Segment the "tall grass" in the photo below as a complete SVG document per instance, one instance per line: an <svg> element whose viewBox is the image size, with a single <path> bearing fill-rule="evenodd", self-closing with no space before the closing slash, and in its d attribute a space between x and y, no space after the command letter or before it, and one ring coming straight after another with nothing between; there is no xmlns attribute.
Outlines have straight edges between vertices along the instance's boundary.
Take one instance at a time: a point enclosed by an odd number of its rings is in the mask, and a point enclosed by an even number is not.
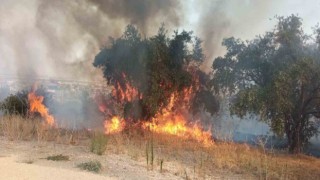
<svg viewBox="0 0 320 180"><path fill-rule="evenodd" d="M266 150L262 140L259 147L252 147L246 144L240 144L229 142L217 142L211 147L205 147L201 144L191 139L182 139L175 136L153 133L136 127L128 129L121 133L112 135L95 134L85 130L73 131L69 131L64 129L52 128L45 125L41 119L27 119L15 116L0 117L0 134L10 140L27 140L50 141L75 145L83 143L88 146L88 149L95 149L92 147L98 147L100 154L104 154L105 150L108 154L124 154L138 161L147 161L147 169L160 169L161 173L169 171L182 177L194 179L209 179L214 176L217 172L226 171L236 174L247 175L254 178L261 179L319 179L320 175L320 159L313 157L302 155L292 155L288 154L284 151ZM168 167L170 163L175 164L175 168Z"/></svg>
<svg viewBox="0 0 320 180"><path fill-rule="evenodd" d="M10 140L30 140L40 135L39 130L43 128L39 119L27 119L20 116L13 115L9 115L9 116L0 117L0 133L4 136L8 138Z"/></svg>
<svg viewBox="0 0 320 180"><path fill-rule="evenodd" d="M137 151L140 157L146 161L148 170L153 167L157 169L161 169L161 171L168 171L165 165L170 162L181 164L182 167L189 167L189 172L183 168L178 174L185 178L194 176L198 178L203 179L220 171L229 171L238 174L247 175L254 178L263 179L316 179L320 177L320 159L304 155L291 155L286 153L286 151L267 150L262 140L259 147L253 147L249 145L230 142L216 142L214 146L210 147L205 147L193 140L188 140L177 138L176 136L153 133L152 138L149 132L142 130L141 134L135 132L139 130L134 129L129 137L130 132L109 136L110 141L109 144L114 144L118 147L109 146L111 151L120 147L123 148L123 153L128 153L128 149ZM128 141L120 141L114 142L114 137L126 139ZM158 158L158 163L152 162L152 156ZM124 144L119 144L121 142Z"/></svg>
<svg viewBox="0 0 320 180"><path fill-rule="evenodd" d="M60 128L52 127L46 124L42 119L38 118L26 118L16 115L7 115L5 116L0 116L0 135L12 141L17 140L35 140L40 142L45 141L53 141L57 143L70 144L75 145L81 142L82 139L87 139L91 136L86 129L76 131L72 130L68 130Z"/></svg>
<svg viewBox="0 0 320 180"><path fill-rule="evenodd" d="M90 149L90 151L98 155L102 155L106 150L108 141L107 136L102 133L95 133L91 140Z"/></svg>

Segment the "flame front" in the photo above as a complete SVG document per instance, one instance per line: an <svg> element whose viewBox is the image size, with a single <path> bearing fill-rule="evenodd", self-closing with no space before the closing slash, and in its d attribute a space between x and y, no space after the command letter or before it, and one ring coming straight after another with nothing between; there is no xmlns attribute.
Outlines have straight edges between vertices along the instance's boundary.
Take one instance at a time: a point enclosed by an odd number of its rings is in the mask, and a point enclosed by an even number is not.
<svg viewBox="0 0 320 180"><path fill-rule="evenodd" d="M53 126L55 122L54 117L50 115L48 110L46 106L43 103L44 97L42 96L37 96L34 90L28 94L29 108L30 113L33 113L38 112L45 120L50 126Z"/></svg>
<svg viewBox="0 0 320 180"><path fill-rule="evenodd" d="M167 107L163 109L161 113L159 113L153 118L151 122L146 122L142 125L145 129L149 129L154 132L175 135L184 138L194 139L202 144L206 147L212 146L214 144L212 139L212 135L210 130L204 131L201 126L197 123L193 124L188 123L187 118L185 114L189 113L183 113L186 107L180 107L180 111L175 112L171 109L174 107L178 107L177 103L177 94L173 93L171 96L170 101ZM192 94L190 90L185 90L183 99L187 105Z"/></svg>
<svg viewBox="0 0 320 180"><path fill-rule="evenodd" d="M110 119L112 120L106 120L104 123L105 133L108 134L112 134L120 132L124 129L125 125L125 121L119 117L117 116L115 116Z"/></svg>
<svg viewBox="0 0 320 180"><path fill-rule="evenodd" d="M214 144L210 130L206 131L203 129L199 123L190 123L189 118L193 117L189 111L192 101L195 96L195 92L199 91L199 81L198 77L194 76L193 79L193 85L184 89L181 93L175 92L171 94L169 101L167 106L163 108L151 119L142 123L142 128L150 130L154 132L159 133L175 135L180 137L189 139L193 139L201 143L206 147L210 146ZM127 78L125 74L122 74L123 79L122 83L118 82L115 83L114 88L112 92L113 97L116 97L119 103L125 104L125 103L134 101L143 97L136 88L131 85ZM118 116L114 116L109 120L104 121L105 134L109 134L121 132L124 128L126 124L126 121ZM100 111L104 112L107 106L99 106Z"/></svg>

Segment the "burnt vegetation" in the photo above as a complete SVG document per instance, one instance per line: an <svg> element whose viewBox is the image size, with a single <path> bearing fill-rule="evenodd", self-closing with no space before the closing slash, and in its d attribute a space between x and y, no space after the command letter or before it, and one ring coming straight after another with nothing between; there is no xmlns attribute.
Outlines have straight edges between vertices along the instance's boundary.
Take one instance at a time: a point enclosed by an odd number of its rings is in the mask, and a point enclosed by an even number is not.
<svg viewBox="0 0 320 180"><path fill-rule="evenodd" d="M112 85L117 91L113 94L116 101L123 106L123 114L125 119L134 121L141 120L148 120L153 117L163 108L167 106L172 94L178 92L179 96L187 88L194 88L195 95L190 106L190 112L196 113L202 110L208 111L213 114L219 109L218 103L215 97L210 91L209 82L209 75L200 70L200 66L204 60L204 56L202 52L201 43L200 39L192 35L192 32L183 31L181 32L175 31L172 37L169 37L167 31L164 26L159 27L158 34L149 38L142 38L137 28L132 25L128 25L122 36L116 39L110 37L110 45L102 48L100 52L95 58L93 65L102 69L109 85ZM136 95L133 97L123 97L121 92L126 92L128 91Z"/></svg>

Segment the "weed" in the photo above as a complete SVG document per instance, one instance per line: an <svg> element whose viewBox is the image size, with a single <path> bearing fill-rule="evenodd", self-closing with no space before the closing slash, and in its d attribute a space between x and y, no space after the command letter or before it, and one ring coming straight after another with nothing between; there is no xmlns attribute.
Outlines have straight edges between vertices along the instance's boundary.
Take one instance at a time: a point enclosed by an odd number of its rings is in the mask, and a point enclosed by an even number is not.
<svg viewBox="0 0 320 180"><path fill-rule="evenodd" d="M191 180L190 179L188 175L186 170L184 170L185 175L185 179L187 180Z"/></svg>
<svg viewBox="0 0 320 180"><path fill-rule="evenodd" d="M25 160L27 161L23 161L23 163L29 164L33 164L35 162L32 160Z"/></svg>
<svg viewBox="0 0 320 180"><path fill-rule="evenodd" d="M147 167L149 167L149 164L153 170L154 160L154 146L153 135L150 140L147 141L146 146L146 153Z"/></svg>
<svg viewBox="0 0 320 180"><path fill-rule="evenodd" d="M106 136L107 135L105 135L101 133L97 133L97 135L96 133L92 139L91 138L90 151L98 155L102 155L106 150L108 140Z"/></svg>
<svg viewBox="0 0 320 180"><path fill-rule="evenodd" d="M99 173L97 172L101 171L102 167L101 163L98 161L88 161L90 162L86 162L78 164L77 167L83 170L94 172Z"/></svg>
<svg viewBox="0 0 320 180"><path fill-rule="evenodd" d="M69 156L65 156L61 154L57 155L49 156L45 159L49 160L56 161L69 161Z"/></svg>
<svg viewBox="0 0 320 180"><path fill-rule="evenodd" d="M162 158L160 161L160 173L162 173L163 169L163 164L164 160Z"/></svg>

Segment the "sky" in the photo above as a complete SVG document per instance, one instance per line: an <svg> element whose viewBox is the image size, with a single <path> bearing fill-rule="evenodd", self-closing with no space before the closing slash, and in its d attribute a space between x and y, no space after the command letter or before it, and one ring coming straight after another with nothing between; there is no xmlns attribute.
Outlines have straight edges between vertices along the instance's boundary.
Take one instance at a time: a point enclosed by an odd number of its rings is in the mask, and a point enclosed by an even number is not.
<svg viewBox="0 0 320 180"><path fill-rule="evenodd" d="M243 39L250 39L273 28L276 22L275 15L286 16L293 14L299 15L303 20L303 25L305 32L312 33L312 29L320 20L320 0L211 0L183 0L179 1L175 0L148 1L140 0L127 2L127 0L104 0L53 1L47 0L0 0L0 75L8 74L20 77L41 77L93 81L101 80L102 76L101 72L92 66L93 59L103 45L107 44L108 36L119 37L127 24L132 23L137 25L145 36L153 35L162 22L166 24L169 30L180 29L191 30L204 41L203 45L207 59L205 69L210 70L210 65L215 57L223 55L225 51L221 44L223 38L233 36Z"/></svg>

